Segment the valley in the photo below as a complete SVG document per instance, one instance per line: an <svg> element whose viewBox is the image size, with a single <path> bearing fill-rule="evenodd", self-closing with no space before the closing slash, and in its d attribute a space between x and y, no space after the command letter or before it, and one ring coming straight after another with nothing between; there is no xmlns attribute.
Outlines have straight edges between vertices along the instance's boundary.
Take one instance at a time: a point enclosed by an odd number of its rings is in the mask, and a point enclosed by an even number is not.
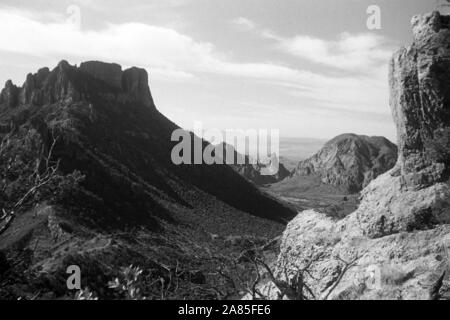
<svg viewBox="0 0 450 320"><path fill-rule="evenodd" d="M383 137L344 132L328 140L282 137L279 142L279 158L271 151L266 162L257 161L226 143L217 144L180 127L161 112L152 93L147 69L94 60L74 64L62 59L56 66L44 67L27 74L22 85L7 81L0 95L0 299L11 300L146 300L175 300L288 299L298 300L359 299L448 299L450 290L450 116L450 63L450 17L434 12L412 18L413 43L395 52L389 63L390 108L397 133L396 144ZM70 288L67 284L68 270L75 266L81 273L80 287ZM230 154L236 163L223 163ZM183 313L196 312L186 304Z"/></svg>

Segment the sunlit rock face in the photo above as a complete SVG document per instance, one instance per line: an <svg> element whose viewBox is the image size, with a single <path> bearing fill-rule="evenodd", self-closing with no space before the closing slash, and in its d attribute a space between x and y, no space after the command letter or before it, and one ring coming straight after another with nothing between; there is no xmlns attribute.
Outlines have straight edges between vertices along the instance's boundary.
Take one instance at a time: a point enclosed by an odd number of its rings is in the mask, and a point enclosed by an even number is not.
<svg viewBox="0 0 450 320"><path fill-rule="evenodd" d="M357 193L376 177L392 168L395 164L397 159L397 147L384 137L374 137L352 134L342 134L327 142L321 150L310 158L300 162L295 170L294 175L306 176L315 175L319 177L323 183L332 185L349 193Z"/></svg>
<svg viewBox="0 0 450 320"><path fill-rule="evenodd" d="M391 102L392 113L397 127L399 151L399 163L401 171L408 185L428 185L435 182L448 180L449 175L450 155L450 42L449 17L440 15L437 11L423 16L417 16L412 19L414 41L412 45L397 52L392 59L390 72Z"/></svg>

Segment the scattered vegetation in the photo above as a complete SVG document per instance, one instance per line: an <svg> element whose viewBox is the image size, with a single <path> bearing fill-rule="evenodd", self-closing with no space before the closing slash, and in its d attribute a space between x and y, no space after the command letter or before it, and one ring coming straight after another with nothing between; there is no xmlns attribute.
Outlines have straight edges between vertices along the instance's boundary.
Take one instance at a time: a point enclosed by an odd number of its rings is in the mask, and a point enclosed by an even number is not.
<svg viewBox="0 0 450 320"><path fill-rule="evenodd" d="M214 284L202 289L213 294L210 298L219 300L238 299L266 300L271 299L308 300L327 299L338 285L345 274L355 263L358 257L349 262L339 259L343 264L340 272L335 279L320 293L315 292L307 282L306 278L318 280L313 277L311 270L314 264L320 259L319 255L307 262L303 267L292 271L285 265L281 274L276 275L265 257L265 251L273 246L280 239L276 238L261 245L254 242L252 247L244 250L237 256L229 255L209 255L210 262L215 264L216 270L208 275L214 278ZM187 273L192 275L193 271L182 268L178 261L174 268L158 263L165 272L161 273L161 269L152 269L147 272L140 268L132 265L122 268L117 276L107 284L109 289L113 290L115 299L137 300L154 299L185 299L185 290L196 290L196 285L191 278L186 278ZM75 293L75 300L93 300L98 299L97 294L86 288ZM276 289L277 295L270 295L268 289L272 284Z"/></svg>
<svg viewBox="0 0 450 320"><path fill-rule="evenodd" d="M0 234L4 232L9 226L17 213L43 201L54 203L62 203L72 196L74 190L85 177L77 170L70 174L65 175L60 172L59 167L59 160L53 160L53 150L59 138L52 136L51 144L47 147L43 142L41 136L33 129L26 130L25 128L21 128L4 135L0 144L0 205L1 209L0 226Z"/></svg>

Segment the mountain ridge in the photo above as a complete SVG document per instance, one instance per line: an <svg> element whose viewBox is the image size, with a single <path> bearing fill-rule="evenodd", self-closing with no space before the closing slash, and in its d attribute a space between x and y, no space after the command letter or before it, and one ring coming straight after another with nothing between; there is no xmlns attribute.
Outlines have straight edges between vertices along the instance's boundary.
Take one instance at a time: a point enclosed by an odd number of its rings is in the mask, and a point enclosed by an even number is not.
<svg viewBox="0 0 450 320"><path fill-rule="evenodd" d="M30 105L34 108L47 104L58 102L66 104L81 103L77 106L87 119L82 119L92 123L101 120L95 117L95 111L96 103L104 103L112 106L110 110L103 108L102 112L111 112L117 119L112 119L116 123L115 127L123 127L123 120L118 118L125 115L130 117L130 127L138 125L142 133L133 133L145 139L145 132L149 137L148 142L156 143L152 146L165 154L156 153L160 156L157 160L162 162L179 173L184 174L194 171L227 171L232 176L231 171L224 166L215 165L211 166L202 165L188 166L184 165L172 167L170 159L170 151L173 144L170 140L170 135L172 131L179 128L157 111L150 94L148 86L142 87L142 81L148 78L145 69L131 68L122 72L122 88L113 86L101 77L94 76L100 70L114 68L113 72L120 72L118 65L95 62L82 63L79 68L71 66L63 59L55 69L48 73L45 71L47 78L36 85L34 79L41 78L42 71L34 75L28 75L23 87L19 89L18 98L23 96L23 100L11 97L10 101L18 101L21 106ZM143 121L132 115L133 112L142 113L142 116L159 128L164 135L161 140L164 150L156 142L157 136L152 137L152 132L145 128ZM244 183L239 178L240 183L255 194L261 194L258 190ZM7 102L8 94L8 88L2 89L2 101ZM11 117L20 116L13 113L16 106L5 103L12 112ZM97 139L102 133L90 133L92 139ZM209 191L214 188L208 181L200 181L208 186ZM82 105L85 99L89 99L90 103ZM93 130L93 126L86 126L88 130ZM98 144L105 142L97 140ZM132 134L126 130L125 134ZM92 65L97 65L96 70ZM112 123L104 123L109 126ZM37 109L33 111L39 113Z"/></svg>
<svg viewBox="0 0 450 320"><path fill-rule="evenodd" d="M0 205L7 213L0 219L0 296L12 299L23 297L58 298L71 296L66 287L66 269L68 265L79 265L82 271L82 284L93 289L102 297L113 298L107 284L123 267L133 263L150 272L147 277L168 277L166 266L181 268L186 276L179 282L184 291L169 293L184 298L211 298L211 288L228 285L218 278L205 276L215 272L220 261L219 254L230 254L242 248L225 245L228 236L275 237L285 222L295 214L294 210L259 190L227 165L174 165L171 159L171 151L176 142L171 141L171 133L179 127L159 112L154 103L146 80L148 76L144 69L131 68L121 72L116 65L93 62L76 67L63 60L52 70L44 68L28 76L22 87L17 87L9 80L0 95L0 189L5 190L0 196ZM33 181L41 182L53 172L44 188L37 188ZM146 293L153 298L161 295L158 291ZM194 281L198 290L190 290ZM209 144L205 141L200 141L204 148ZM192 139L200 139L191 134Z"/></svg>

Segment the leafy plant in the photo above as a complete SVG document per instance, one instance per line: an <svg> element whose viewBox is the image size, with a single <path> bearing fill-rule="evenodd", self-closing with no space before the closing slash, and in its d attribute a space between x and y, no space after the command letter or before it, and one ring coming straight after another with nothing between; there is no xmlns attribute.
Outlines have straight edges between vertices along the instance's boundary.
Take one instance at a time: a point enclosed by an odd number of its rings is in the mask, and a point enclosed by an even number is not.
<svg viewBox="0 0 450 320"><path fill-rule="evenodd" d="M138 267L135 267L132 265L121 269L120 275L113 280L108 283L108 287L117 291L127 300L143 300L147 298L143 294L143 290L144 282L142 276L143 270Z"/></svg>
<svg viewBox="0 0 450 320"><path fill-rule="evenodd" d="M81 289L76 292L74 299L77 300L98 300L98 297L88 288L83 289L85 290Z"/></svg>

